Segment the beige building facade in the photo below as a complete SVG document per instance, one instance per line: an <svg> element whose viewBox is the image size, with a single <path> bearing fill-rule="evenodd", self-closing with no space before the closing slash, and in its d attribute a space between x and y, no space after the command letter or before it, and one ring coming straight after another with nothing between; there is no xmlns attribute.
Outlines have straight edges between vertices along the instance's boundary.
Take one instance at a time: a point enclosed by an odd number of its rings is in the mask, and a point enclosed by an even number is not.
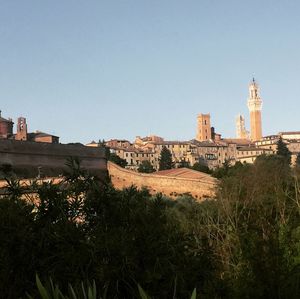
<svg viewBox="0 0 300 299"><path fill-rule="evenodd" d="M270 155L274 154L274 151L272 149L268 149L253 147L242 147L237 150L237 157L236 161L238 161L242 163L247 163L251 164L255 162L256 158L262 155Z"/></svg>

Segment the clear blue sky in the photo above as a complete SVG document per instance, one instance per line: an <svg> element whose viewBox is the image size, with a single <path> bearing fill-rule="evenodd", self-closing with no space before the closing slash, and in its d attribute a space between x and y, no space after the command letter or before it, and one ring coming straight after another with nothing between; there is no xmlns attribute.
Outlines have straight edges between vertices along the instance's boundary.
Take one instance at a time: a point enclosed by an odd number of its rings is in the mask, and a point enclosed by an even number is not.
<svg viewBox="0 0 300 299"><path fill-rule="evenodd" d="M300 130L299 118L300 84L300 23L299 18L300 0L255 0L251 1L235 0L177 0L83 0L0 0L0 108L4 117L16 118L21 115L26 117L31 131L40 130L58 135L64 143L76 141L86 143L94 139L125 138L133 140L136 135L156 134L169 139L186 140L194 138L196 130L196 117L199 112L211 113L212 123L224 137L235 136L235 116L240 112L249 120L247 107L248 83L254 75L260 85L263 104L263 131L264 135L286 130Z"/></svg>

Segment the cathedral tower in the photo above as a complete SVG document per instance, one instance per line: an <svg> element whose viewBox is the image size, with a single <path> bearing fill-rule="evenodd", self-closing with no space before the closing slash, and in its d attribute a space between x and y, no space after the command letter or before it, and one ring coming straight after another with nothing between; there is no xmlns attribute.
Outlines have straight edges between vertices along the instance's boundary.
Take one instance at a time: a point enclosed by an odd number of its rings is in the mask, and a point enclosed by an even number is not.
<svg viewBox="0 0 300 299"><path fill-rule="evenodd" d="M197 118L198 123L197 128L197 134L196 139L199 141L204 141L212 139L211 133L210 114L199 114Z"/></svg>
<svg viewBox="0 0 300 299"><path fill-rule="evenodd" d="M250 133L246 130L245 125L245 121L244 117L240 114L236 117L236 137L242 139L247 139L249 138L248 133Z"/></svg>
<svg viewBox="0 0 300 299"><path fill-rule="evenodd" d="M261 117L262 101L260 98L259 91L259 87L253 77L253 81L250 83L249 88L249 92L248 107L250 114L250 136L252 141L260 140L262 137L262 126Z"/></svg>

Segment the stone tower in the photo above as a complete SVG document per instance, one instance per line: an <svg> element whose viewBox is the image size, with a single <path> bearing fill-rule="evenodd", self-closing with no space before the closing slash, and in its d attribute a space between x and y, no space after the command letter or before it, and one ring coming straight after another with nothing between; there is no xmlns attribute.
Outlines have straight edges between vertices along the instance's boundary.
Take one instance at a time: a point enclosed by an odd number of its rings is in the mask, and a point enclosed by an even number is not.
<svg viewBox="0 0 300 299"><path fill-rule="evenodd" d="M262 101L260 98L259 91L259 87L255 80L253 79L249 86L249 92L248 107L250 114L250 136L252 141L260 140L262 137L262 124L261 117Z"/></svg>
<svg viewBox="0 0 300 299"><path fill-rule="evenodd" d="M212 139L211 133L210 114L199 114L197 118L197 134L196 139L199 141L206 141Z"/></svg>
<svg viewBox="0 0 300 299"><path fill-rule="evenodd" d="M244 139L248 139L249 137L249 133L246 129L245 126L245 118L240 113L236 118L236 137L239 138Z"/></svg>
<svg viewBox="0 0 300 299"><path fill-rule="evenodd" d="M17 132L15 138L17 140L21 140L26 141L27 139L27 129L26 118L22 117L19 117L18 119L17 128Z"/></svg>

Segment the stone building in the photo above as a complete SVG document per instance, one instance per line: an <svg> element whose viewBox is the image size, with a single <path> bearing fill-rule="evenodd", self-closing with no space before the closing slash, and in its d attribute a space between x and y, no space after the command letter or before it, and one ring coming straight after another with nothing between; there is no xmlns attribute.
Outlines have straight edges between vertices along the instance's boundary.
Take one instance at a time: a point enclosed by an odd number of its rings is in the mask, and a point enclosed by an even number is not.
<svg viewBox="0 0 300 299"><path fill-rule="evenodd" d="M215 141L198 142L197 140L193 140L193 142L196 146L197 150L198 162L209 167L210 169L214 169L220 167L227 161L231 164L235 164L236 152L237 147L235 142L225 142L222 140L217 142Z"/></svg>
<svg viewBox="0 0 300 299"><path fill-rule="evenodd" d="M127 164L126 168L136 170L143 161L149 161L155 169L159 169L159 157L158 153L155 152L147 149L143 150L142 150L131 146L126 148L124 147L110 147L110 152L115 154L119 156L121 158L125 160L126 160Z"/></svg>
<svg viewBox="0 0 300 299"><path fill-rule="evenodd" d="M131 147L132 145L128 140L122 139L112 139L110 140L105 142L106 146L110 147L111 148L117 147L126 148Z"/></svg>
<svg viewBox="0 0 300 299"><path fill-rule="evenodd" d="M268 149L273 151L273 153L276 153L277 149L277 143L280 137L282 138L282 139L286 144L288 148L292 155L292 165L295 161L297 156L300 152L300 132L296 131L297 132L281 132L276 135L271 135L263 137L261 140L255 142L256 147L259 148L264 149Z"/></svg>
<svg viewBox="0 0 300 299"><path fill-rule="evenodd" d="M195 145L188 141L166 141L160 137L155 139L146 137L142 138L138 137L134 144L135 148L143 151L147 150L155 153L157 158L159 159L162 148L165 147L171 152L175 166L179 166L183 163L188 163L186 164L193 165L197 160L197 150ZM158 170L158 165L152 165ZM141 144L140 140L144 140Z"/></svg>
<svg viewBox="0 0 300 299"><path fill-rule="evenodd" d="M3 118L0 110L0 138L3 139L8 139L12 137L13 135L13 124L14 124L11 118L7 119Z"/></svg>
<svg viewBox="0 0 300 299"><path fill-rule="evenodd" d="M258 156L265 155L269 155L274 154L274 151L272 149L268 149L253 147L242 147L237 149L237 156L236 161L238 161L242 163L247 163L251 164L254 163L254 162Z"/></svg>

